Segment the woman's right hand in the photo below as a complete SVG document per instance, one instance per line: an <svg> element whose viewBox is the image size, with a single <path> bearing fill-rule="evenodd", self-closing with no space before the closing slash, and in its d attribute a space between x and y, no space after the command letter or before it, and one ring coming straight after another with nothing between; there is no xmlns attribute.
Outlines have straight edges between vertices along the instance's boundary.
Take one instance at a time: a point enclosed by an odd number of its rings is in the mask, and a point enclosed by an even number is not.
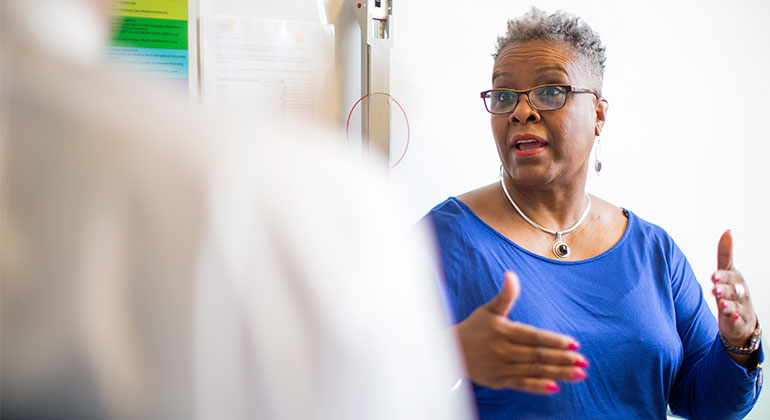
<svg viewBox="0 0 770 420"><path fill-rule="evenodd" d="M478 308L465 319L454 327L459 337L470 379L478 384L495 389L511 389L541 395L549 395L560 391L556 381L580 382L587 377L586 370L588 363L584 357L575 351L579 346L576 340L568 336L540 329L508 319L507 316L520 292L519 280L513 272L507 271L505 275L503 286L498 294L491 300Z"/></svg>

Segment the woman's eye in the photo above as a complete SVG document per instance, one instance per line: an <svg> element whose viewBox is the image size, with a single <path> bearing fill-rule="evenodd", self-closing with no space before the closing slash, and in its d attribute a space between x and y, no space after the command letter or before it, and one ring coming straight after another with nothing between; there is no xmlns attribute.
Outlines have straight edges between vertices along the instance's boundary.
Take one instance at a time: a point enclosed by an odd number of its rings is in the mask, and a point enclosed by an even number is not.
<svg viewBox="0 0 770 420"><path fill-rule="evenodd" d="M556 96L563 95L564 93L564 88L559 86L549 86L541 88L538 94L544 96Z"/></svg>
<svg viewBox="0 0 770 420"><path fill-rule="evenodd" d="M514 100L514 94L510 92L499 92L498 97L498 101L503 102L510 102Z"/></svg>

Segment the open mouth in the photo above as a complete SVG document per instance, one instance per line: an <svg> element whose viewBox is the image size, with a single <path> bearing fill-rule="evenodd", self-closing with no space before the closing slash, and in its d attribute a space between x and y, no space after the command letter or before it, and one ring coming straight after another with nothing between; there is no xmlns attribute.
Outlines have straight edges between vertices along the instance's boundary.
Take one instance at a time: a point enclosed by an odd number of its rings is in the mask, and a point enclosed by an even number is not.
<svg viewBox="0 0 770 420"><path fill-rule="evenodd" d="M539 152L543 150L548 146L548 142L543 139L528 133L527 135L518 135L513 138L513 145L514 153L521 156L528 156Z"/></svg>
<svg viewBox="0 0 770 420"><path fill-rule="evenodd" d="M521 151L531 151L543 148L548 144L544 141L533 139L528 139L526 140L521 140L516 142L514 146L515 149Z"/></svg>

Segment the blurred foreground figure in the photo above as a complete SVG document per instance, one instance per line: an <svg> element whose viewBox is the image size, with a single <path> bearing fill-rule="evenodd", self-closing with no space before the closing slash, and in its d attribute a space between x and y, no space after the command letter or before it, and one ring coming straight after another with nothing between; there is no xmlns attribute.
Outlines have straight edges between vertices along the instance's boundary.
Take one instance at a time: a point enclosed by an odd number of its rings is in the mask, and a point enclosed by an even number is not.
<svg viewBox="0 0 770 420"><path fill-rule="evenodd" d="M466 390L448 391L462 373L455 345L447 327L429 267L430 248L424 236L405 242L405 225L384 184L332 150L333 139L307 135L218 123L204 115L191 115L186 105L95 67L105 19L96 2L23 0L3 3L2 30L1 252L1 417L47 419L447 419L471 417Z"/></svg>

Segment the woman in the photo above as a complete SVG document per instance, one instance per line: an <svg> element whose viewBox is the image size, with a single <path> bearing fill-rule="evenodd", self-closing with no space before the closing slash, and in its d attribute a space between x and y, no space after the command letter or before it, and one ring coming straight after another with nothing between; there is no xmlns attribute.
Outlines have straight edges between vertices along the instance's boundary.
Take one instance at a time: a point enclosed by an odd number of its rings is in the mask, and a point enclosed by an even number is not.
<svg viewBox="0 0 770 420"><path fill-rule="evenodd" d="M718 245L718 268L711 279L719 313L717 321L710 312L690 265L672 239L659 227L584 191L591 150L606 120L608 102L601 95L605 51L597 35L580 19L558 12L549 16L534 8L521 19L509 21L507 35L499 38L492 75L493 90L482 92L501 162L500 181L447 200L428 213L437 231L449 296L458 323L456 327L482 419L539 418L665 418L668 405L675 414L692 418L741 418L752 408L761 386L760 326L742 276L732 267L732 237L725 231Z"/></svg>

